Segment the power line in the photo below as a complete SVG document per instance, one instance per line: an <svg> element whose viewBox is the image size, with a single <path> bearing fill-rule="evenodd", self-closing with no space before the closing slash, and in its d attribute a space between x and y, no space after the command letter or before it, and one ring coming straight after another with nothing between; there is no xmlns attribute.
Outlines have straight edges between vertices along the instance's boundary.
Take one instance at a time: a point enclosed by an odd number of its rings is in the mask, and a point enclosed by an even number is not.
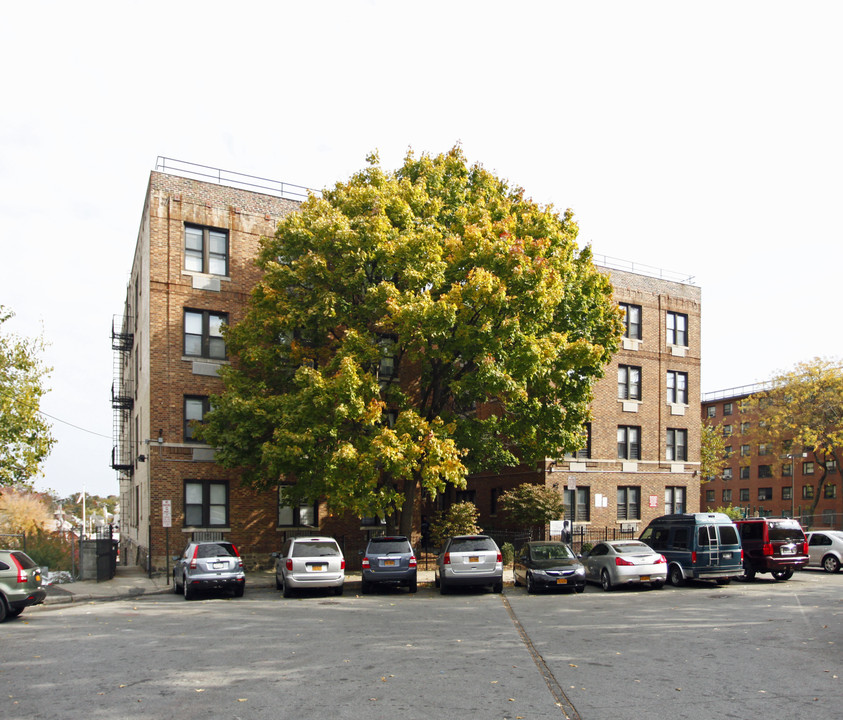
<svg viewBox="0 0 843 720"><path fill-rule="evenodd" d="M113 440L112 436L108 435L104 435L100 433L86 429L74 424L51 415L43 411L39 410L36 412L53 420L69 426L81 431L103 438L110 440Z"/></svg>

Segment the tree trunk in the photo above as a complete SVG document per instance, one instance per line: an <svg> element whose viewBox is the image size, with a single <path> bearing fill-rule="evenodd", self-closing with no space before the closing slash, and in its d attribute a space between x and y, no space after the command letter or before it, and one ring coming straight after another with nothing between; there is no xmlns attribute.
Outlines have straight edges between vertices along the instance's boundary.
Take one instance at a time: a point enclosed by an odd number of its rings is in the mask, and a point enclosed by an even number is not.
<svg viewBox="0 0 843 720"><path fill-rule="evenodd" d="M413 524L417 492L418 482L415 476L413 478L404 481L404 494L405 500L400 512L399 523L398 529L400 534L406 536L408 539L412 539Z"/></svg>

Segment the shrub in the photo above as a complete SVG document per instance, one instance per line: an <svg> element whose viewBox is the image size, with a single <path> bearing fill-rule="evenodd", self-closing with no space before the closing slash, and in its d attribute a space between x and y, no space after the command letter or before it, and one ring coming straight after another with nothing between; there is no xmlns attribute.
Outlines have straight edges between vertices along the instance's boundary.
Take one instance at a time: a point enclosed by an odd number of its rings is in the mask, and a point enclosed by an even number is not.
<svg viewBox="0 0 843 720"><path fill-rule="evenodd" d="M72 571L71 553L72 549L71 543L61 538L58 534L47 532L43 530L38 530L26 536L26 553L40 566L49 567L51 571Z"/></svg>
<svg viewBox="0 0 843 720"><path fill-rule="evenodd" d="M460 502L452 505L446 510L438 512L431 526L431 536L435 546L440 546L450 537L455 535L476 534L483 531L475 522L479 516L479 512L474 504L470 502Z"/></svg>
<svg viewBox="0 0 843 720"><path fill-rule="evenodd" d="M514 559L515 550L513 544L509 542L505 542L501 547L502 558L504 566L508 565L513 563Z"/></svg>

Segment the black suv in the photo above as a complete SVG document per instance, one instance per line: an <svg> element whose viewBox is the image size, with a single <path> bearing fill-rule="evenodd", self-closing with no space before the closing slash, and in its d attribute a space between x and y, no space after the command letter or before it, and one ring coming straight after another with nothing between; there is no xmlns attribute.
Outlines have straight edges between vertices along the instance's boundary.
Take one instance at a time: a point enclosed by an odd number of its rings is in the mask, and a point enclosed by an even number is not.
<svg viewBox="0 0 843 720"><path fill-rule="evenodd" d="M743 549L743 579L752 580L757 573L771 573L776 580L788 580L794 572L808 563L808 546L806 537L799 522L795 519L760 517L740 520L735 522L739 532Z"/></svg>
<svg viewBox="0 0 843 720"><path fill-rule="evenodd" d="M417 589L417 561L412 547L406 536L385 536L372 538L363 553L362 566L362 590L364 594L369 593L375 584L389 584L406 586L410 593L415 593Z"/></svg>

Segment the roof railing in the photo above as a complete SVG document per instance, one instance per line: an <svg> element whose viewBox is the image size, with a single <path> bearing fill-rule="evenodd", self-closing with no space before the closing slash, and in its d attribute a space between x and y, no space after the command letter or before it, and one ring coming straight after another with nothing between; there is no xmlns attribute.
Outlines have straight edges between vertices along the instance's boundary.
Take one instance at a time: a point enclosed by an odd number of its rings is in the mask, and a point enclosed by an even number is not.
<svg viewBox="0 0 843 720"><path fill-rule="evenodd" d="M321 197L321 191L304 186L222 169L214 167L166 157L158 156L156 162L155 171L205 181L236 188L259 192L283 198L302 201L312 194Z"/></svg>
<svg viewBox="0 0 843 720"><path fill-rule="evenodd" d="M696 277L643 264L611 257L594 253L593 260L595 265L628 272L635 274L642 275L662 279L681 284L691 285L695 285L695 278Z"/></svg>

